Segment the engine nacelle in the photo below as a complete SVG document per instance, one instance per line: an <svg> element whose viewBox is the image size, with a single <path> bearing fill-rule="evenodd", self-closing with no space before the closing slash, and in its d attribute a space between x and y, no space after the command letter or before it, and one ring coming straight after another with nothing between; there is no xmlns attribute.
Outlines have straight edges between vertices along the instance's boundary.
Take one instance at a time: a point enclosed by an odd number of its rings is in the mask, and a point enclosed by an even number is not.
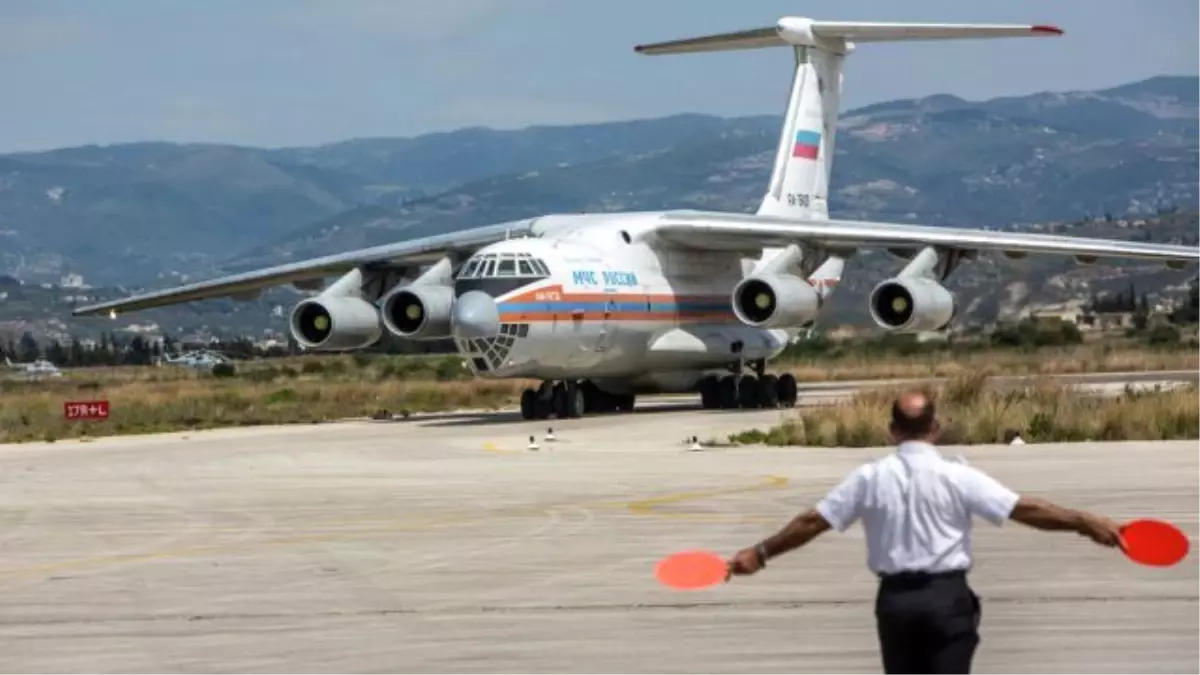
<svg viewBox="0 0 1200 675"><path fill-rule="evenodd" d="M751 326L766 328L786 328L802 326L814 319L820 310L821 298L816 289L802 278L788 274L766 274L745 278L735 286L732 295L732 303L735 314L744 323Z"/></svg>
<svg viewBox="0 0 1200 675"><path fill-rule="evenodd" d="M930 279L918 277L897 277L880 283L871 293L869 302L871 317L881 327L894 331L918 332L944 329L955 315L955 304L953 296L945 287Z"/></svg>
<svg viewBox="0 0 1200 675"><path fill-rule="evenodd" d="M440 285L420 285L399 288L392 291L382 300L381 307L384 324L390 332L407 339L438 339L451 337L451 316L454 300L454 293L452 287Z"/></svg>
<svg viewBox="0 0 1200 675"><path fill-rule="evenodd" d="M359 297L335 296L319 296L303 300L292 311L290 322L292 334L301 346L308 349L323 351L339 351L365 348L376 342L383 334L379 312L375 305Z"/></svg>

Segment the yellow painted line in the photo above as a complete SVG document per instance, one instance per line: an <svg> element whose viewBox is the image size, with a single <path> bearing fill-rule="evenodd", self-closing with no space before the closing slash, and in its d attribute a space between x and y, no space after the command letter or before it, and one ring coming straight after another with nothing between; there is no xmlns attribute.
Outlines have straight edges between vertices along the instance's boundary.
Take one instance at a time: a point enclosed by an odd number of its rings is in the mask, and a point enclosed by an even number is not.
<svg viewBox="0 0 1200 675"><path fill-rule="evenodd" d="M488 441L483 444L483 451L495 454L523 454L528 451L521 451L510 449L500 448L493 442Z"/></svg>
<svg viewBox="0 0 1200 675"><path fill-rule="evenodd" d="M776 476L767 476L765 482L750 486L678 493L644 499L626 503L627 510L639 515L667 515L656 511L656 507L684 502L768 489L776 489L786 487L788 483L786 477Z"/></svg>

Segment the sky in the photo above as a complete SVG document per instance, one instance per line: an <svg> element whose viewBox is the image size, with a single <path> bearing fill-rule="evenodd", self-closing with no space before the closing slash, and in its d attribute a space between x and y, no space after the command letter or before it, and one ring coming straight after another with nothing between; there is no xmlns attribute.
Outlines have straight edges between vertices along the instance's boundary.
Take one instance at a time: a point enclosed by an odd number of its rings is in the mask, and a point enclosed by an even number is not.
<svg viewBox="0 0 1200 675"><path fill-rule="evenodd" d="M214 142L273 147L317 144L361 137L406 136L471 126L505 128L646 118L689 112L729 115L780 113L790 78L790 56L782 49L650 57L633 53L635 44L771 25L781 16L800 15L831 20L1030 23L1059 25L1066 35L1056 39L862 45L847 59L843 109L885 100L948 93L971 99L1054 90L1097 89L1158 75L1198 73L1198 4L1195 0L890 1L816 0L225 0L3 0L0 9L0 152L134 141Z"/></svg>

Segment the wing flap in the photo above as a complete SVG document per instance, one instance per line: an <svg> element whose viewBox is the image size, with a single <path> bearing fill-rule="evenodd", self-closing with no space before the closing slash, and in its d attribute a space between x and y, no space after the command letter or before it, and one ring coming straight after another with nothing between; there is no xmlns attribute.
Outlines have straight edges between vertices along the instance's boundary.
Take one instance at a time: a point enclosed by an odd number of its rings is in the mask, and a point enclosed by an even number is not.
<svg viewBox="0 0 1200 675"><path fill-rule="evenodd" d="M680 248L750 252L797 243L817 244L836 249L871 247L902 249L927 246L937 246L956 249L1000 251L1010 256L1030 253L1069 255L1080 257L1153 259L1180 265L1200 259L1200 248L1176 245L1156 244L1053 235L952 228L880 222L840 220L802 220L759 215L677 211L665 213L651 235Z"/></svg>
<svg viewBox="0 0 1200 675"><path fill-rule="evenodd" d="M414 266L434 262L450 252L469 252L485 245L511 237L527 236L533 233L531 220L481 227L395 243L235 274L167 289L140 294L121 299L79 307L73 311L73 316L86 316L117 312L134 311L206 299L225 297L252 297L267 288L291 283L301 287L313 285L313 281L340 274L364 265L393 265Z"/></svg>

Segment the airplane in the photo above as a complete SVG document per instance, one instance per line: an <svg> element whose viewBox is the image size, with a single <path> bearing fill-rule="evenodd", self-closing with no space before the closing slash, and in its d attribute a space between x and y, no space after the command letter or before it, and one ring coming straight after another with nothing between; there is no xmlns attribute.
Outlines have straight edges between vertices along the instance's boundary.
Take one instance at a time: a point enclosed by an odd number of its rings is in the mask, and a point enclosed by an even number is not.
<svg viewBox="0 0 1200 675"><path fill-rule="evenodd" d="M303 349L347 352L374 345L386 332L409 340L450 339L478 377L540 379L540 387L523 390L519 404L525 420L632 411L638 394L698 392L703 409L790 407L796 404L798 386L793 375L768 373L768 365L794 337L812 326L839 284L846 260L864 247L888 250L905 267L873 287L868 308L873 321L887 331L916 332L946 330L959 306L943 283L960 265L988 252L1016 259L1032 254L1070 255L1084 265L1106 258L1150 258L1177 270L1200 259L1200 248L1001 231L830 219L828 197L844 60L860 43L1008 37L1049 38L1064 34L1058 27L1039 25L939 24L822 21L790 15L762 28L635 46L637 54L656 55L780 47L790 50L796 64L774 163L762 202L754 214L690 210L544 215L290 263L78 308L76 316L132 311L216 297L252 299L268 287L286 284L314 293L293 307L289 329Z"/></svg>
<svg viewBox="0 0 1200 675"><path fill-rule="evenodd" d="M5 362L9 368L23 372L27 377L35 379L41 377L63 377L62 371L50 361L43 359L37 359L28 363L14 363L6 355Z"/></svg>

